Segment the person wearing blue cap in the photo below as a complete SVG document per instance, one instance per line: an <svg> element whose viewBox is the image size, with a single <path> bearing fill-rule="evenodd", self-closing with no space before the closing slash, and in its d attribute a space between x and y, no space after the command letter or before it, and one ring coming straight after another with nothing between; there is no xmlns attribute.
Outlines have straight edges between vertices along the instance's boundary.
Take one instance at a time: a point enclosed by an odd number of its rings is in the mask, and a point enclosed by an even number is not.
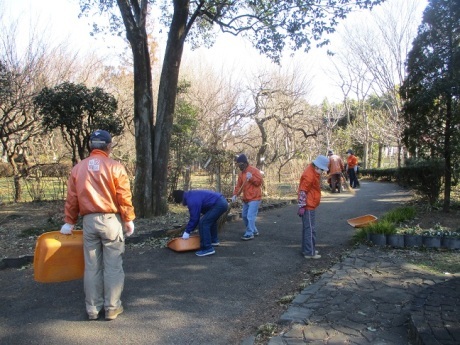
<svg viewBox="0 0 460 345"><path fill-rule="evenodd" d="M306 259L319 259L321 256L316 249L316 237L315 214L315 209L319 206L321 198L321 174L328 170L329 159L325 156L319 155L305 170L301 176L298 191L298 213L299 217L302 217L302 253Z"/></svg>
<svg viewBox="0 0 460 345"><path fill-rule="evenodd" d="M113 320L123 312L123 306L120 298L124 287L123 255L125 250L125 237L133 234L135 216L129 178L123 165L109 157L112 149L112 137L106 130L96 130L89 137L90 156L80 162L72 168L68 181L65 208L65 223L61 228L60 233L70 235L80 215L83 219L83 232L84 238L83 249L85 262L84 277L84 286L86 310L89 320L97 320L101 312L105 310L105 320Z"/></svg>
<svg viewBox="0 0 460 345"><path fill-rule="evenodd" d="M232 202L236 201L237 197L241 196L243 202L242 215L243 220L246 227L245 232L241 238L244 241L250 240L259 235L259 232L256 226L256 221L258 210L262 197L262 192L263 178L260 170L255 167L249 165L248 159L245 154L241 154L236 159L236 163L240 171L236 185L233 193Z"/></svg>

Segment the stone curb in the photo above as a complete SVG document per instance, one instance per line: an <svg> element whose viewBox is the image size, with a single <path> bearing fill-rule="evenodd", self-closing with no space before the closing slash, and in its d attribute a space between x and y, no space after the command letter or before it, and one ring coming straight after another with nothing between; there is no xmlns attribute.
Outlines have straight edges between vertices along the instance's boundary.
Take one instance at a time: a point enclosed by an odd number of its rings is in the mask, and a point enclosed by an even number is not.
<svg viewBox="0 0 460 345"><path fill-rule="evenodd" d="M457 274L446 280L433 280L433 284L419 291L412 299L408 313L406 326L412 344L419 345L451 345L460 344L460 275ZM296 296L288 309L280 317L277 321L278 325L289 326L285 333L275 336L269 340L269 345L322 344L324 340L334 333L334 338L331 343L337 344L348 343L354 335L349 332L353 327L344 332L339 325L333 325L329 324L330 328L316 327L314 320L311 324L309 320L324 307L324 302L321 298L321 291L333 281L334 275L341 280L340 275L346 276L348 270L360 269L353 260L358 255L352 255L345 258L343 262L338 263L322 275L318 281L307 287ZM374 339L370 335L353 339L359 344L383 344L388 342ZM241 345L253 345L256 341L250 342L252 338L247 338ZM368 289L367 294L371 294L374 292ZM359 254L360 249L354 251ZM379 269L384 270L384 265Z"/></svg>

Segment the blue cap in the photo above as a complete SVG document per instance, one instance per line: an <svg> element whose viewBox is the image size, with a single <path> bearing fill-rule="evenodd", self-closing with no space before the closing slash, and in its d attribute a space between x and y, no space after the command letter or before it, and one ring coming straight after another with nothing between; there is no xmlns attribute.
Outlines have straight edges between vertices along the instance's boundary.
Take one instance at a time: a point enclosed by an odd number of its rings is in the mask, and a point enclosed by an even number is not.
<svg viewBox="0 0 460 345"><path fill-rule="evenodd" d="M245 154L242 154L238 156L236 160L237 163L247 163L248 165L248 160Z"/></svg>
<svg viewBox="0 0 460 345"><path fill-rule="evenodd" d="M102 130L97 130L91 134L90 137L90 142L97 143L105 143L107 144L112 142L111 136L108 131Z"/></svg>

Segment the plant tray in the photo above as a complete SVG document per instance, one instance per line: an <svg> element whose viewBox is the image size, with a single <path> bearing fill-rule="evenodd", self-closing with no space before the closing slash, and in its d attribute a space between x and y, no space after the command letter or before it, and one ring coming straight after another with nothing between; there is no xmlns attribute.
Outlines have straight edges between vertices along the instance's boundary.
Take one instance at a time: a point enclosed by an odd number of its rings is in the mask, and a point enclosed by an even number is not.
<svg viewBox="0 0 460 345"><path fill-rule="evenodd" d="M167 247L177 252L182 252L195 250L199 250L200 248L200 239L199 235L190 236L190 238L188 239L182 239L181 237L175 238L171 240L167 243Z"/></svg>
<svg viewBox="0 0 460 345"><path fill-rule="evenodd" d="M369 215L366 215L350 219L347 220L348 224L355 228L360 228L372 223L374 223L379 219L373 215L367 214Z"/></svg>
<svg viewBox="0 0 460 345"><path fill-rule="evenodd" d="M74 230L71 235L64 235L57 231L53 231L45 233L38 237L35 249L33 267L34 265L34 279L39 282L46 283L61 282L75 280L83 278L84 272L83 231L79 230Z"/></svg>

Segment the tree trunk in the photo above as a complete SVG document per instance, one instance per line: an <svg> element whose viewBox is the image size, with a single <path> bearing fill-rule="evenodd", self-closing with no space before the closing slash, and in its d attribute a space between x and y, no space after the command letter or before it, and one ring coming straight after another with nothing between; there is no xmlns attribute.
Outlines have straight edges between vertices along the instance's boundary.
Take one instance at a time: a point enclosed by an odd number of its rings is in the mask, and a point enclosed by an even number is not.
<svg viewBox="0 0 460 345"><path fill-rule="evenodd" d="M444 136L445 145L444 146L444 157L445 161L444 180L444 193L443 212L449 212L450 208L450 200L451 188L452 184L451 181L452 177L451 164L451 136L453 132L451 128L452 120L452 96L447 97L446 116L446 120Z"/></svg>
<svg viewBox="0 0 460 345"><path fill-rule="evenodd" d="M153 101L151 79L151 74L150 57L148 51L147 35L141 38L142 42L137 51L133 50L135 76L134 85L134 117L135 133L136 155L136 168L134 188L134 205L137 216L141 218L149 217L153 215L153 203L152 203L154 192L151 182L153 174L152 164L153 160L152 144L153 140Z"/></svg>
<svg viewBox="0 0 460 345"><path fill-rule="evenodd" d="M382 144L380 142L378 145L378 153L377 164L377 168L381 168L382 166L382 153L383 149L384 149Z"/></svg>
<svg viewBox="0 0 460 345"><path fill-rule="evenodd" d="M268 143L268 136L266 130L264 126L265 121L262 121L255 119L258 128L259 128L261 136L261 144L258 150L256 158L256 167L260 170L264 171L265 154L267 149Z"/></svg>
<svg viewBox="0 0 460 345"><path fill-rule="evenodd" d="M21 181L22 175L20 171L18 166L15 161L14 154L8 154L8 161L11 166L13 170L14 191L14 202L18 202L22 201L22 189L20 181Z"/></svg>
<svg viewBox="0 0 460 345"><path fill-rule="evenodd" d="M174 0L174 12L168 36L159 87L157 114L154 131L153 162L153 176L152 180L153 190L153 211L154 215L164 215L167 211L167 183L168 163L170 143L173 121L177 91L179 72L186 33L186 27L188 16L189 4L189 0Z"/></svg>
<svg viewBox="0 0 460 345"><path fill-rule="evenodd" d="M220 163L219 163L216 168L216 191L220 193L222 192L221 174L221 172Z"/></svg>
<svg viewBox="0 0 460 345"><path fill-rule="evenodd" d="M451 138L452 139L454 125L453 104L453 100L452 87L446 95L446 118L444 136L444 158L445 162L444 179L444 195L443 212L449 212L450 208L450 197L452 186L452 154L453 150ZM456 81L454 69L455 68L454 49L455 44L452 36L453 28L451 30L448 36L449 42L448 70L450 83L454 86Z"/></svg>
<svg viewBox="0 0 460 345"><path fill-rule="evenodd" d="M400 168L401 168L401 162L402 146L401 141L398 137L397 150L398 150L397 153L397 167Z"/></svg>
<svg viewBox="0 0 460 345"><path fill-rule="evenodd" d="M151 182L153 178L153 152L152 148L153 138L153 106L152 83L150 57L148 47L148 39L145 27L145 21L140 20L138 25L134 21L129 8L127 4L121 1L117 1L120 9L126 29L127 38L130 44L133 54L134 78L134 118L135 132L136 162L135 179L133 191L133 202L137 218L145 218L153 215L153 196L154 192Z"/></svg>
<svg viewBox="0 0 460 345"><path fill-rule="evenodd" d="M369 168L369 151L371 146L370 144L369 135L370 129L369 131L369 126L367 120L367 113L366 115L366 119L365 138L362 163L362 168L367 169Z"/></svg>

